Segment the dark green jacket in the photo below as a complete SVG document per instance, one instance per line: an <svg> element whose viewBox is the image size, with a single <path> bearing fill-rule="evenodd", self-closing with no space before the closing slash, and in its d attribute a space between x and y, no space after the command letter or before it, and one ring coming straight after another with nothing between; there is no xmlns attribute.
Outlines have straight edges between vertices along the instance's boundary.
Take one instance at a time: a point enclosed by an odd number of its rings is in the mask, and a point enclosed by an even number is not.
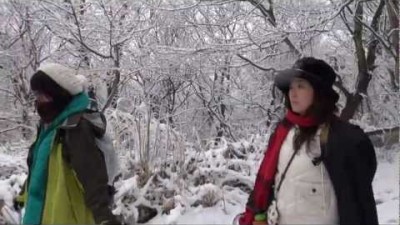
<svg viewBox="0 0 400 225"><path fill-rule="evenodd" d="M103 136L105 132L105 119L98 113L85 113L75 115L67 119L65 123L58 129L50 157L47 188L46 195L50 194L55 196L46 196L45 208L42 217L42 222L46 223L57 223L57 218L62 219L60 222L65 223L65 219L61 218L60 206L56 206L54 200L59 198L59 195L69 195L72 203L77 205L79 201L86 205L96 224L104 223L111 224L117 224L119 223L111 212L110 205L112 201L112 197L108 183L107 171L104 157L100 149L96 146L95 139ZM66 222L71 223L76 223L81 224L90 222L91 215L78 215L73 211L74 218ZM52 188L60 189L60 185L56 185L61 182L66 182L67 187L62 190L54 191ZM32 146L28 155L28 169L32 164ZM63 208L64 214L68 214L69 209ZM82 201L72 198L83 198ZM81 211L86 211L80 205ZM56 160L62 158L62 162ZM59 202L59 204L65 204L65 202ZM50 209L57 209L57 212ZM58 174L53 172L58 170ZM69 193L72 189L74 193ZM28 183L30 178L28 174ZM57 155L61 156L58 159Z"/></svg>

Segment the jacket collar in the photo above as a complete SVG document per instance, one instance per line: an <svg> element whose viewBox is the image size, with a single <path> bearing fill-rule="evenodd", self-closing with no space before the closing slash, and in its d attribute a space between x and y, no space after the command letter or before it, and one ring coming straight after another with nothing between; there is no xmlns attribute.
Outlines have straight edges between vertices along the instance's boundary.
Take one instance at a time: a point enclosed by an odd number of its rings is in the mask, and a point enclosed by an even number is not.
<svg viewBox="0 0 400 225"><path fill-rule="evenodd" d="M82 113L78 113L78 114L73 115L68 118L61 124L60 128L63 129L69 129L73 128L77 126L82 116Z"/></svg>
<svg viewBox="0 0 400 225"><path fill-rule="evenodd" d="M82 112L71 116L65 120L63 124L59 128L62 129L66 130L74 128L78 126L79 122L83 119L87 120L91 125L94 130L96 136L100 137L104 135L106 131L106 120L104 116L99 112L86 113Z"/></svg>

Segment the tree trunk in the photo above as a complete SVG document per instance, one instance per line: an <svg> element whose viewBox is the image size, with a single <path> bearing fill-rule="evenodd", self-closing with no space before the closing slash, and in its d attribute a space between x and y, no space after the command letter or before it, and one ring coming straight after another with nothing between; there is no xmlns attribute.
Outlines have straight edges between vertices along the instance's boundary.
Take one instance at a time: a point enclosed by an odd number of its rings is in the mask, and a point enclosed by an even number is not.
<svg viewBox="0 0 400 225"><path fill-rule="evenodd" d="M275 19L273 8L272 1L268 1L269 6L268 10L262 3L263 3L263 0L246 0L250 3L255 7L260 10L260 11L263 15L269 22L273 27L277 27L276 18ZM283 41L289 48L292 53L297 57L299 58L301 56L301 52L297 49L291 40L287 37L285 37Z"/></svg>
<svg viewBox="0 0 400 225"><path fill-rule="evenodd" d="M399 48L399 0L385 0L386 4L387 11L389 18L390 28L391 36L390 40L393 47L395 51L395 61L394 74L392 74L391 79L392 86L393 90L398 91L399 85L399 78L400 70L399 72L400 67Z"/></svg>
<svg viewBox="0 0 400 225"><path fill-rule="evenodd" d="M90 61L89 54L86 48L82 45L80 45L78 51L79 51L80 61L80 67L86 68L90 68ZM80 0L79 11L79 15L81 19L82 19L86 12L85 7L86 0ZM78 28L79 29L84 30L85 24L80 21L79 19L80 25ZM79 38L83 38L82 36Z"/></svg>
<svg viewBox="0 0 400 225"><path fill-rule="evenodd" d="M120 68L120 50L121 46L120 45L116 45L115 47L114 45L114 66L115 68L113 70L114 80L113 78L112 84L109 85L108 92L108 97L107 101L102 110L103 113L110 105L114 108L116 107L116 97L118 94L118 88L120 80L120 76L121 76L119 68Z"/></svg>
<svg viewBox="0 0 400 225"><path fill-rule="evenodd" d="M348 120L352 118L356 112L360 105L363 99L363 96L367 96L367 90L372 77L372 73L375 67L376 51L378 43L374 34L371 34L371 38L372 40L369 45L367 51L367 56L364 49L363 40L363 26L362 22L363 18L363 5L360 1L356 1L356 7L354 18L354 25L353 40L355 45L356 53L357 65L358 73L355 91L353 94L348 95L345 107L343 109L340 117L344 120ZM382 13L384 4L384 0L381 0L379 5L375 13L371 22L371 28L376 31L378 28L378 22Z"/></svg>

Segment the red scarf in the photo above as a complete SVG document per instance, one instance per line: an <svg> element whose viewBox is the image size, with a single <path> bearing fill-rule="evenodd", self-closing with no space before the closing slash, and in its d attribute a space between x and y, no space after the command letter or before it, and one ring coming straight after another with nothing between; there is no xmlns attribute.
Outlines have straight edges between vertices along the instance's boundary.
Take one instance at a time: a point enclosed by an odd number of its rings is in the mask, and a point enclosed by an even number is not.
<svg viewBox="0 0 400 225"><path fill-rule="evenodd" d="M272 186L274 182L281 146L292 126L297 125L301 127L307 127L316 126L317 122L313 118L300 116L288 110L284 120L280 123L271 137L264 157L259 169L256 179L253 191L249 198L244 215L240 218L239 225L251 225L256 213L266 212L272 191Z"/></svg>

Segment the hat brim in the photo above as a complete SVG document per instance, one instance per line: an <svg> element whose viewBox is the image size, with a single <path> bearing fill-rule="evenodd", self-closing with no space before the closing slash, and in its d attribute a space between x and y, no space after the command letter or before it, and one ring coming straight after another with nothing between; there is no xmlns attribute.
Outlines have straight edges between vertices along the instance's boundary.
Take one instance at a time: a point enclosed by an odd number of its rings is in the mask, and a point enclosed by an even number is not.
<svg viewBox="0 0 400 225"><path fill-rule="evenodd" d="M294 78L302 78L312 83L313 84L322 82L318 76L300 69L296 69L292 68L291 69L287 69L278 71L274 81L275 85L284 93L288 92L291 83Z"/></svg>

